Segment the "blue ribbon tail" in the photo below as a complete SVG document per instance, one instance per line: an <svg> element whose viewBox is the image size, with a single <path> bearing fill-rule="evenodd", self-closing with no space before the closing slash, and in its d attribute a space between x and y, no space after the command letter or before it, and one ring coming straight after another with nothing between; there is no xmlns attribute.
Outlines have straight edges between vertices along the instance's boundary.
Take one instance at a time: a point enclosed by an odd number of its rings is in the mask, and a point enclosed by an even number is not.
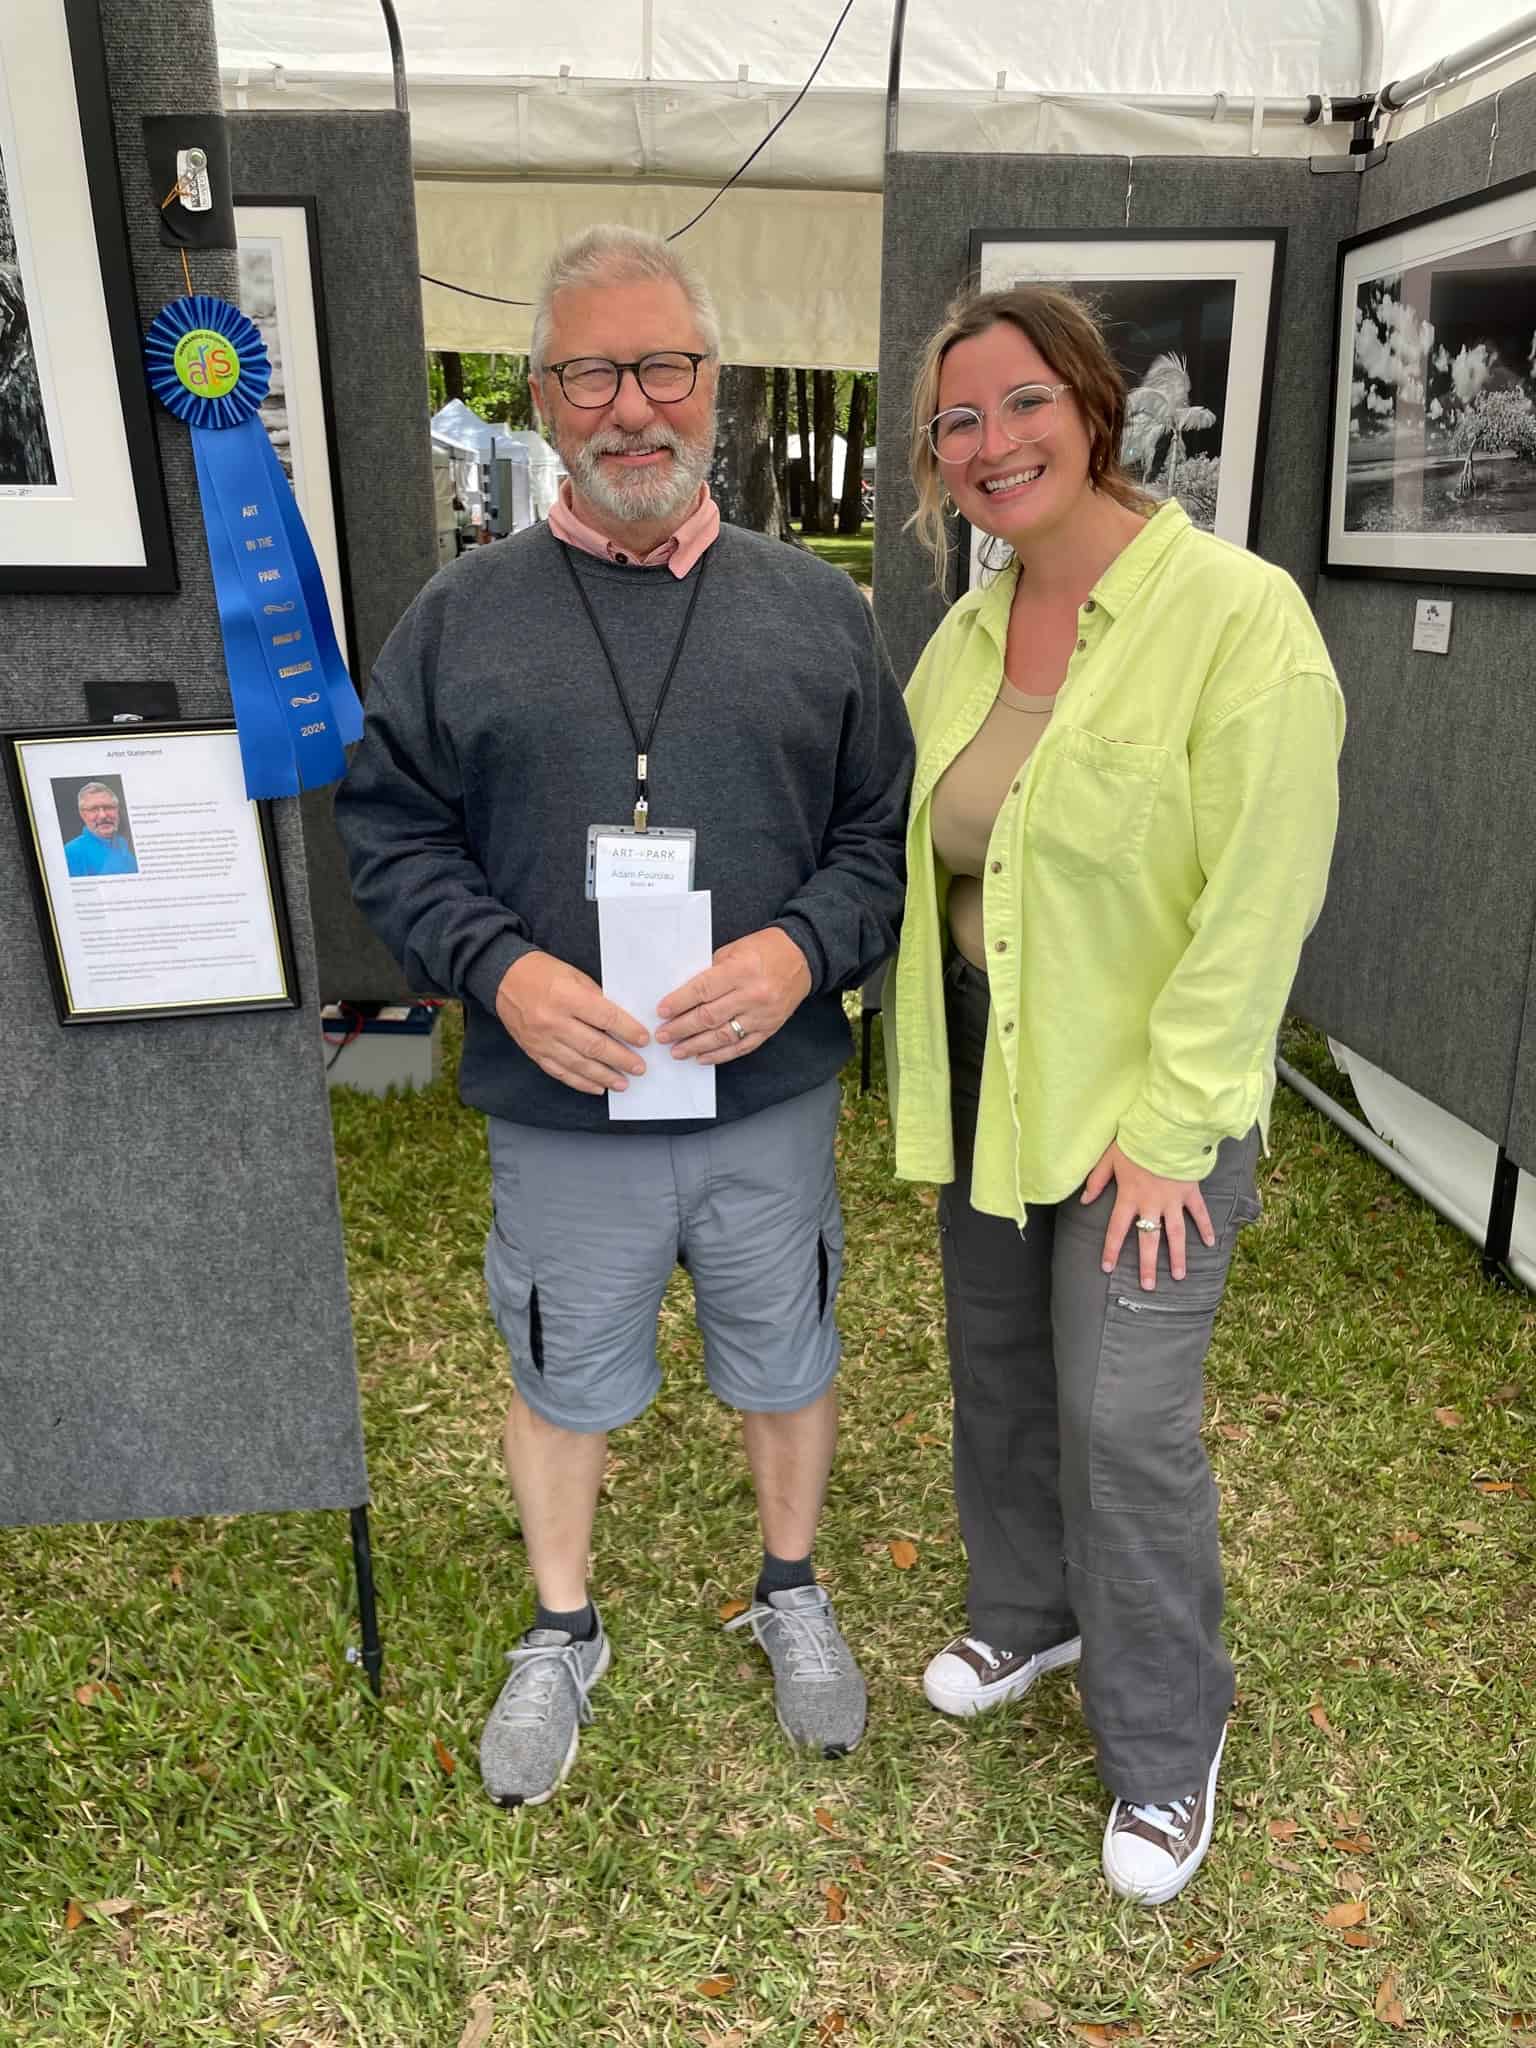
<svg viewBox="0 0 1536 2048"><path fill-rule="evenodd" d="M258 416L218 430L193 427L192 434L248 796L284 796L334 782L346 772L345 745L362 734L361 705L340 655L317 562L287 481Z"/></svg>

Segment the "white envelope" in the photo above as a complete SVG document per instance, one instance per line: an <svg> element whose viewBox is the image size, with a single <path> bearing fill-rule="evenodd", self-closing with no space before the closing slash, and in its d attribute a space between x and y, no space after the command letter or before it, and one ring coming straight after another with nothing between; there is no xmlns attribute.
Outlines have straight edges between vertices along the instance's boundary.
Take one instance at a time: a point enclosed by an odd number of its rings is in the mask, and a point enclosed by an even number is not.
<svg viewBox="0 0 1536 2048"><path fill-rule="evenodd" d="M680 895L606 898L598 900L603 993L653 1033L653 1042L639 1051L648 1071L607 1096L610 1120L710 1119L716 1114L715 1070L694 1060L675 1060L669 1047L655 1044L654 1033L662 1026L656 1008L663 999L711 964L713 954L711 896L707 890Z"/></svg>

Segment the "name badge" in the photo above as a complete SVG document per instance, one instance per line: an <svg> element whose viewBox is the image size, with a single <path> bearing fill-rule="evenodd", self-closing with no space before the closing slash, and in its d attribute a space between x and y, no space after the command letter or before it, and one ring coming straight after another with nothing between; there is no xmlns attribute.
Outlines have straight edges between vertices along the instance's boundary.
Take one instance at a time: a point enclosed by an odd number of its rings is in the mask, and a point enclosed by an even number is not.
<svg viewBox="0 0 1536 2048"><path fill-rule="evenodd" d="M693 888L696 842L695 829L652 827L644 831L620 825L591 825L588 829L585 886L587 900L608 900L627 897L653 898L688 894Z"/></svg>

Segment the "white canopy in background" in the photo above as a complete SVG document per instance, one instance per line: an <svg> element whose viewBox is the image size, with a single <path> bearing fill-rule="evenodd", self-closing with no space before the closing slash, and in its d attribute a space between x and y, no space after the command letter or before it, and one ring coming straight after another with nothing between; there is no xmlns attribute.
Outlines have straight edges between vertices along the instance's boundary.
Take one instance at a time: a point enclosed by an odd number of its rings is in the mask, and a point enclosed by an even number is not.
<svg viewBox="0 0 1536 2048"><path fill-rule="evenodd" d="M409 80L423 271L508 299L532 298L543 258L565 232L607 217L668 231L680 226L766 135L803 85L842 10L833 0L586 0L574 8L489 5L486 0L397 0ZM1259 0L1036 0L908 0L898 143L912 150L1314 155L1344 150L1348 129L1300 124L1296 101L1376 90L1521 17L1519 0ZM689 241L726 310L729 360L863 366L874 363L886 81L893 0L857 0L806 100ZM389 48L378 0L214 0L226 97L237 108L389 107L393 102ZM432 346L525 348L527 312L426 286L424 303ZM1441 95L1443 112L1529 68L1530 56ZM1171 95L1197 98L1199 109L1146 105Z"/></svg>

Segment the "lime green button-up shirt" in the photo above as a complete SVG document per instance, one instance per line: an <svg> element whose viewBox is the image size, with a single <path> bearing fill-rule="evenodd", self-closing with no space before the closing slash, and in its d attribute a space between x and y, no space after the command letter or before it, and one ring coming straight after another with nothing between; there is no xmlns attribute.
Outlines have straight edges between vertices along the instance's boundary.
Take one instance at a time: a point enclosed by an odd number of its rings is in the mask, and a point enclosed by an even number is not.
<svg viewBox="0 0 1536 2048"><path fill-rule="evenodd" d="M1344 730L1343 700L1325 646L1296 584L1274 565L1195 529L1177 503L1166 503L1113 562L1080 610L1079 634L1049 727L1004 802L991 836L982 881L991 1009L970 1198L975 1208L1023 1223L1027 1205L1065 1199L1115 1138L1130 1158L1161 1176L1199 1180L1211 1170L1219 1140L1268 1123L1277 1029L1303 941L1321 908L1337 819L1337 761ZM999 691L1016 566L955 605L923 654L906 693L918 751L908 836L908 893L901 945L886 991L897 1176L945 1184L955 1178L943 985L948 877L932 849L931 798L940 776L978 731Z"/></svg>

